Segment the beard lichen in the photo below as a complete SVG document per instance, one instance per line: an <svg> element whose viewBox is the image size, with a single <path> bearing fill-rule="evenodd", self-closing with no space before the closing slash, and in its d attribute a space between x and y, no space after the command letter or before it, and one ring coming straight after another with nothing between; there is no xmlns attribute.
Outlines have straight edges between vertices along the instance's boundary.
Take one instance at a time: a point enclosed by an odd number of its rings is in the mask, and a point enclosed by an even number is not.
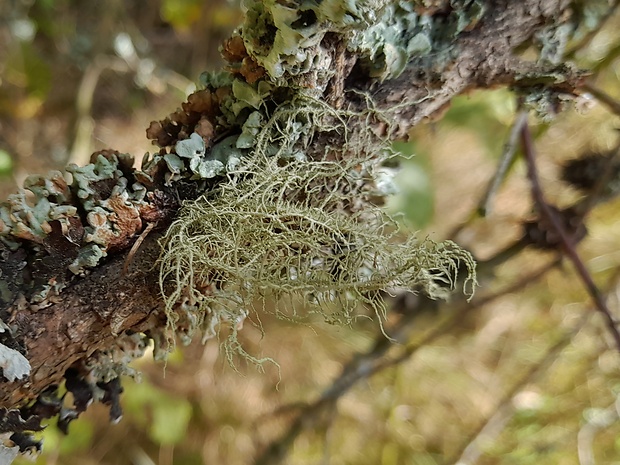
<svg viewBox="0 0 620 465"><path fill-rule="evenodd" d="M160 260L160 284L164 297L169 331L180 336L181 342L187 343L200 331L204 340L217 335L223 323L231 329L224 343L227 355L239 354L258 364L262 361L247 354L237 340L237 331L248 315L261 309L285 318L299 317L291 302L302 302L307 312L317 312L330 322L349 324L363 305L376 314L381 323L386 315L384 292L421 290L434 297L444 297L454 288L459 270L466 270L465 289L470 293L475 283L475 264L470 254L451 242L436 243L428 239L403 238L396 221L380 209L386 193L385 164L394 156L386 139L376 136L368 119L378 122L383 117L372 110L362 113L338 111L311 97L298 97L287 105L282 105L271 115L254 139L254 149L226 174L226 180L196 200L186 202L163 240L164 251ZM316 146L326 147L318 153Z"/></svg>

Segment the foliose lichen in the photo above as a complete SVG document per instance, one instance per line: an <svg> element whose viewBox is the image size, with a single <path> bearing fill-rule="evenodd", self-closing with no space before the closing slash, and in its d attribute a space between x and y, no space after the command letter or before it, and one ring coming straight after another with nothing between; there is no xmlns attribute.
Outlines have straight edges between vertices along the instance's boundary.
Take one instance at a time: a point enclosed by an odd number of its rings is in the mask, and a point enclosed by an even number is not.
<svg viewBox="0 0 620 465"><path fill-rule="evenodd" d="M153 206L146 201L146 188L135 180L132 173L133 158L111 150L94 153L91 163L83 167L69 165L66 170L71 174L72 182L68 184L61 172L53 171L46 176L29 176L24 183L24 191L9 196L7 201L0 205L0 239L9 250L16 251L24 242L29 242L28 254L36 273L30 285L31 291L28 299L33 303L42 304L52 292L57 294L62 290L70 278L66 273L67 269L77 276L96 266L109 251L127 247L143 227L145 220L153 216Z"/></svg>
<svg viewBox="0 0 620 465"><path fill-rule="evenodd" d="M432 39L432 23L430 16L418 14L412 2L401 1L390 4L384 8L381 15L373 25L353 36L349 46L352 50L362 54L362 60L369 72L369 76L384 80L396 77L402 73L409 62L412 56L424 56L430 53L433 48Z"/></svg>
<svg viewBox="0 0 620 465"><path fill-rule="evenodd" d="M80 200L86 219L80 252L68 269L77 275L86 267L96 266L100 258L107 256L108 251L127 247L131 240L142 228L141 205L147 207L144 201L145 189L137 183L130 186L126 173L130 173L133 158L128 155L104 152L93 156L93 163L82 167L70 165L66 168L73 178L72 190Z"/></svg>
<svg viewBox="0 0 620 465"><path fill-rule="evenodd" d="M94 393L94 400L99 400L103 397L96 389L97 383L108 383L113 380L122 376L127 376L139 380L140 378L140 373L128 365L134 360L141 358L149 345L149 339L146 335L139 333L125 333L116 338L114 345L111 349L97 351L83 363L83 368L89 374L85 377L91 385Z"/></svg>
<svg viewBox="0 0 620 465"><path fill-rule="evenodd" d="M2 374L4 378L11 382L22 378L30 374L31 367L29 362L21 353L2 344L0 344L0 367L2 370Z"/></svg>
<svg viewBox="0 0 620 465"><path fill-rule="evenodd" d="M269 79L276 84L303 87L314 90L319 95L335 72L333 52L325 45L325 38L332 33L340 35L346 42L348 50L355 53L371 77L383 80L397 77L414 57L421 57L447 52L451 41L455 36L474 27L485 12L485 3L480 0L452 0L429 6L424 2L372 0L360 1L300 1L282 2L274 0L261 1L247 0L242 3L247 15L241 31L245 48L250 58L265 69ZM445 14L437 14L437 9Z"/></svg>
<svg viewBox="0 0 620 465"><path fill-rule="evenodd" d="M564 54L567 46L574 33L574 26L569 23L559 23L541 30L535 36L536 40L540 45L539 63L545 64L558 65L563 61Z"/></svg>
<svg viewBox="0 0 620 465"><path fill-rule="evenodd" d="M63 176L59 171L51 171L47 177L39 176L29 176L24 183L24 188L34 193L34 198L30 200L25 191L10 195L0 207L0 240L13 251L19 246L21 240L42 244L44 240L52 230L50 221L59 221L65 228L69 227L68 218L75 217L77 213L76 207L69 204L72 197L71 193Z"/></svg>
<svg viewBox="0 0 620 465"><path fill-rule="evenodd" d="M373 74L384 79L398 75L412 54L425 54L431 49L430 38L423 32L426 26L415 11L413 3L404 1L394 3L380 0L355 2L347 1L303 2L281 2L269 0L267 1L245 1L246 20L242 29L243 40L248 53L260 66L264 67L271 80L280 84L289 77L304 76L304 79L293 79L297 84L323 91L329 79L334 73L333 58L330 52L322 43L328 33L346 34L350 50L357 52L370 63Z"/></svg>

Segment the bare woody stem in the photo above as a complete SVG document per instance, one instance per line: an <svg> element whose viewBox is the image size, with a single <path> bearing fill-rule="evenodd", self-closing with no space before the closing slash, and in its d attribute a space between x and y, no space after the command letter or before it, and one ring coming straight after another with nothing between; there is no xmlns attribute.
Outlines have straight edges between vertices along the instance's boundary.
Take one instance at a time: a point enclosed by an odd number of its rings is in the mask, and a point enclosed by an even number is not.
<svg viewBox="0 0 620 465"><path fill-rule="evenodd" d="M589 271L583 262L575 248L575 241L566 231L553 210L546 201L539 179L536 164L536 153L530 130L528 125L524 125L521 131L521 136L527 167L528 177L530 181L533 198L542 215L546 217L559 237L565 254L573 264L586 290L594 303L596 310L602 314L604 321L616 344L618 351L620 351L620 334L615 321L607 305L605 298L595 283Z"/></svg>

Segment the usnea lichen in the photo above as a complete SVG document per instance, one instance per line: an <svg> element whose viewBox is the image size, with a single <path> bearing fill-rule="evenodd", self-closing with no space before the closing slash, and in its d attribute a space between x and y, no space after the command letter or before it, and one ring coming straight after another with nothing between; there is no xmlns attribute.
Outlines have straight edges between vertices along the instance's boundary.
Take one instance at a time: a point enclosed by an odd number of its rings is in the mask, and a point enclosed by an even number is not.
<svg viewBox="0 0 620 465"><path fill-rule="evenodd" d="M348 324L360 304L368 306L382 319L386 315L381 292L419 287L432 296L443 296L453 287L459 269L467 270L467 282L474 283L474 263L470 254L450 242L441 244L399 237L397 224L378 207L389 185L388 172L382 166L392 155L386 141L377 138L369 127L360 133L347 133L353 120L367 118L371 114L355 114L335 110L309 97L300 97L275 111L254 138L254 148L216 189L184 205L177 219L168 230L164 243L165 250L160 262L161 282L170 328L181 334L181 342L188 342L199 332L205 338L215 337L221 324L228 324L233 332L226 345L230 351L241 350L236 340L236 329L257 306L265 308L266 299L274 297L278 316L295 317L286 303L296 299L323 315L328 320ZM323 154L311 153L312 141L324 133L339 133L345 146L329 149Z"/></svg>

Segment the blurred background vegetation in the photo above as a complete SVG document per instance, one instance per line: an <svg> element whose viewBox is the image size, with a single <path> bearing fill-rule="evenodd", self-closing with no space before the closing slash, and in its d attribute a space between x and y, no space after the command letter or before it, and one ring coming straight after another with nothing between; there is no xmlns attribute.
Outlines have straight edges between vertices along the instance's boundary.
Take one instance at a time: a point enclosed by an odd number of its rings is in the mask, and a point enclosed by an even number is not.
<svg viewBox="0 0 620 465"><path fill-rule="evenodd" d="M351 327L334 327L310 316L299 325L261 314L263 331L248 323L239 336L249 353L275 358L280 368L268 364L263 374L239 359L235 368L228 366L216 340L175 352L165 367L146 357L136 364L142 373L141 383L125 379L124 417L118 425L109 424L107 409L97 404L73 424L65 437L51 424L44 433L44 452L34 463L66 465L131 464L135 465L276 463L277 456L290 464L421 465L450 464L620 464L620 376L617 352L569 263L557 265L555 253L524 249L506 259L500 252L521 238L523 222L532 216L532 203L523 161L517 160L499 190L486 217L475 214L515 121L515 96L507 90L492 90L459 97L440 121L416 127L409 142L394 146L406 156L398 178L402 191L387 208L402 213L404 227L437 240L453 238L483 261L477 297L468 304L456 295L452 302L424 306L431 311L417 312L419 300L396 298L386 326L399 341L386 344L376 321L361 318ZM5 0L0 5L0 187L2 198L16 190L27 174L61 168L68 163L86 164L91 151L110 147L139 157L150 149L143 134L150 121L162 117L179 106L202 71L221 67L218 46L242 19L238 3L224 0L112 0L100 3L71 0ZM582 101L582 107L564 112L546 124L532 118L543 186L549 199L559 206L572 205L582 194L559 180L563 164L588 152L607 152L618 145L618 116L596 100ZM620 203L614 198L596 207L587 218L588 235L578 248L583 258L617 315L620 296ZM595 35L587 38L573 57L578 65L595 71L589 83L619 99L620 14L614 14L604 23L585 24ZM373 361L372 375L357 377L351 386L334 383L346 366L361 368L366 361Z"/></svg>

